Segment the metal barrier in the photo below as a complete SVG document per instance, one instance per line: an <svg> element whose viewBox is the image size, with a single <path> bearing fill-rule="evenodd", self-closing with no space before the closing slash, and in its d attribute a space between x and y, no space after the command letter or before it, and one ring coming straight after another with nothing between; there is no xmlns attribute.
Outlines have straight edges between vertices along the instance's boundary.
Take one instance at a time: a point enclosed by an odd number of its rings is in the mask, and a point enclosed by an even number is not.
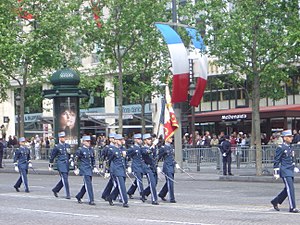
<svg viewBox="0 0 300 225"><path fill-rule="evenodd" d="M183 149L183 165L184 169L189 170L195 170L200 171L200 167L215 166L217 170L221 170L222 159L222 155L219 147L204 147L190 148L186 145ZM237 169L251 167L255 167L256 163L256 151L255 147L243 146L232 146L232 164L235 165ZM262 145L262 158L263 174L271 174L273 170L273 166L276 148L277 148L277 145ZM296 164L300 164L300 145L293 145L292 147L295 153Z"/></svg>

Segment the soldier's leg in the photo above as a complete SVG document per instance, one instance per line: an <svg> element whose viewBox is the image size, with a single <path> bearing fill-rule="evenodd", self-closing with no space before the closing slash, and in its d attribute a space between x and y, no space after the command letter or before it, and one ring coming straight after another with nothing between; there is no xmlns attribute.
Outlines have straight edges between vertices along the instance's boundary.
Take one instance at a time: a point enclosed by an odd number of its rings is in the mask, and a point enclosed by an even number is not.
<svg viewBox="0 0 300 225"><path fill-rule="evenodd" d="M92 182L92 176L84 176L84 181L86 190L88 194L89 203L93 203L94 201L94 196Z"/></svg>
<svg viewBox="0 0 300 225"><path fill-rule="evenodd" d="M105 188L102 193L102 199L106 200L106 199L110 194L114 186L114 182L112 177L110 177L108 182Z"/></svg>
<svg viewBox="0 0 300 225"><path fill-rule="evenodd" d="M63 179L62 174L63 173L59 172L60 178L60 180L57 184L52 190L53 192L57 193L62 189L63 185L63 180L62 182Z"/></svg>
<svg viewBox="0 0 300 225"><path fill-rule="evenodd" d="M288 196L289 201L290 209L292 209L296 208L295 198L294 181L293 177L286 177L282 179L284 180L285 183L286 191L286 192Z"/></svg>
<svg viewBox="0 0 300 225"><path fill-rule="evenodd" d="M67 198L70 198L70 192L68 178L68 173L66 172L67 173L63 172L65 173L61 173L62 181L63 187L64 185L65 193Z"/></svg>
<svg viewBox="0 0 300 225"><path fill-rule="evenodd" d="M169 192L170 202L175 202L174 187L174 181L173 183L174 178L174 174L172 173L167 173L167 176L172 179L168 179L167 182L168 190Z"/></svg>
<svg viewBox="0 0 300 225"><path fill-rule="evenodd" d="M155 178L152 172L152 171L149 173L147 173L147 177L149 185L151 192L151 196L152 202L157 202L158 198L157 196L156 185Z"/></svg>
<svg viewBox="0 0 300 225"><path fill-rule="evenodd" d="M125 179L124 177L116 177L117 185L119 189L119 193L123 203L123 206L128 203L128 200L126 192Z"/></svg>
<svg viewBox="0 0 300 225"><path fill-rule="evenodd" d="M24 184L24 186L25 192L29 192L28 181L27 175L28 171L27 169L22 169L21 171L20 169L22 180L22 181Z"/></svg>

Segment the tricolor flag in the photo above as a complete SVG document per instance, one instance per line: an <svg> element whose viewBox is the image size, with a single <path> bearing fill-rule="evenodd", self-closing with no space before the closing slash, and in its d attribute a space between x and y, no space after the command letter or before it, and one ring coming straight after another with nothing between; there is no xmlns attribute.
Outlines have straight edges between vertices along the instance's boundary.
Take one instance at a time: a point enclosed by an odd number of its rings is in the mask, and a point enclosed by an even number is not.
<svg viewBox="0 0 300 225"><path fill-rule="evenodd" d="M196 89L194 94L191 99L190 104L191 106L195 106L196 107L199 105L204 93L206 86L207 81L208 65L208 60L206 55L200 53L205 50L205 46L200 34L193 28L186 28L186 29L188 33L191 38L193 44L197 51L197 57L194 61L193 69L194 73L194 77L198 78L197 79Z"/></svg>
<svg viewBox="0 0 300 225"><path fill-rule="evenodd" d="M28 13L28 12L23 10L21 6L18 11L19 15L19 17L23 19L30 20L34 19L32 14ZM18 1L21 5L22 0L18 0Z"/></svg>
<svg viewBox="0 0 300 225"><path fill-rule="evenodd" d="M173 79L172 84L172 102L175 103L187 101L189 84L189 63L188 58L187 51L180 37L169 25L163 24L154 24L162 34L166 43L167 43L171 58L172 66Z"/></svg>
<svg viewBox="0 0 300 225"><path fill-rule="evenodd" d="M179 125L176 118L173 108L172 104L171 99L169 88L170 87L166 86L165 92L165 98L162 102L162 104L163 102L161 115L160 120L160 127L163 127L163 132L164 140L165 140L173 135L176 130L178 129Z"/></svg>
<svg viewBox="0 0 300 225"><path fill-rule="evenodd" d="M98 0L99 1L94 1L92 0L90 1L93 14L93 16L98 28L101 28L102 26L101 21L100 23L101 8L100 1Z"/></svg>

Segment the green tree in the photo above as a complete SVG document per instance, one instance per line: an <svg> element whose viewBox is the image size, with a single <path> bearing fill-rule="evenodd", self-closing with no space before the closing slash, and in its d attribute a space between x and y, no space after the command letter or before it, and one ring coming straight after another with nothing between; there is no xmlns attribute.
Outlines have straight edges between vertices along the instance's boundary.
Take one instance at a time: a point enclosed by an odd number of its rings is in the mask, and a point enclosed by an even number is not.
<svg viewBox="0 0 300 225"><path fill-rule="evenodd" d="M37 1L25 0L20 1L14 0L7 0L0 3L0 12L2 16L0 18L0 68L1 86L5 88L9 87L11 81L16 82L20 90L21 103L20 108L20 135L24 136L24 104L25 92L28 84L38 82L44 81L47 75L54 69L61 67L62 63L66 61L69 66L75 66L79 64L79 59L83 50L82 44L80 44L81 29L85 23L79 12L82 10L82 1L78 0L41 0ZM7 96L2 92L0 97L4 100Z"/></svg>
<svg viewBox="0 0 300 225"><path fill-rule="evenodd" d="M256 149L256 175L262 175L262 156L259 106L260 108L260 98L263 97L262 90L268 90L268 95L276 99L282 98L285 94L282 90L280 83L287 81L289 72L295 67L295 63L299 56L299 22L298 1L278 0L250 0L246 1L238 0L198 0L196 7L201 12L200 19L205 22L207 32L205 39L209 48L209 54L217 58L216 64L223 67L227 73L235 74L238 78L241 75L246 75L247 84L250 101L252 108L252 137L254 141Z"/></svg>
<svg viewBox="0 0 300 225"><path fill-rule="evenodd" d="M161 1L145 0L141 1L125 0L109 0L94 2L94 6L98 6L99 11L109 13L106 15L101 15L101 27L97 26L95 22L92 26L89 35L89 41L99 47L99 56L100 62L98 67L98 71L102 71L102 74L114 74L116 79L115 84L118 89L117 93L118 99L118 111L119 109L118 123L119 127L118 132L122 134L123 128L123 112L122 108L123 104L123 96L129 96L133 100L140 101L144 107L145 98L150 96L154 89L152 83L155 75L162 74L163 69L158 70L161 68L163 53L160 46L163 44L159 41L159 36L153 25L154 22L161 21L165 13L165 1ZM132 84L124 83L123 77L124 75L132 77ZM124 84L126 87L124 90Z"/></svg>

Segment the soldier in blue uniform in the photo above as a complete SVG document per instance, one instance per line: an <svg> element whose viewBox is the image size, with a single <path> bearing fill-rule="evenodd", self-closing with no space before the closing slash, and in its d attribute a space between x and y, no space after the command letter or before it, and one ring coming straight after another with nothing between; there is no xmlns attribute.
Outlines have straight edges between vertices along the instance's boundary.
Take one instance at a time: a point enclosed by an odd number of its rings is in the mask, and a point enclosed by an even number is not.
<svg viewBox="0 0 300 225"><path fill-rule="evenodd" d="M174 138L170 137L165 140L165 145L160 148L159 153L158 161L163 158L164 159L163 166L163 170L162 170L165 175L166 182L160 191L158 195L163 201L167 201L165 197L169 191L170 202L172 203L176 203L175 199L174 190L174 167L179 168L179 166L176 162L174 158L175 154L175 150L172 144L173 139Z"/></svg>
<svg viewBox="0 0 300 225"><path fill-rule="evenodd" d="M143 192L144 192L143 184L142 180L144 171L143 170L143 166L144 162L142 158L141 148L142 140L142 136L139 132L138 134L134 134L134 145L129 148L127 154L129 158L132 162L131 165L131 169L135 179L134 183L131 185L127 192L128 196L132 199L133 198L132 196L136 190L138 188L141 198L140 198L143 202L146 200Z"/></svg>
<svg viewBox="0 0 300 225"><path fill-rule="evenodd" d="M61 178L59 182L57 184L52 190L53 193L55 197L58 197L58 193L62 188L63 186L65 189L66 199L71 199L70 194L68 178L69 171L70 157L71 149L69 144L65 143L65 133L63 130L61 133L60 131L58 135L59 139L59 143L55 145L51 153L49 167L50 172L53 168L53 164L55 159L56 159L57 167L57 171L58 169Z"/></svg>
<svg viewBox="0 0 300 225"><path fill-rule="evenodd" d="M85 134L82 138L82 147L80 148L76 151L75 162L76 165L79 166L80 173L78 174L83 177L83 181L84 183L81 189L77 195L75 196L78 202L78 203L82 203L82 198L86 192L88 193L89 205L95 205L94 200L94 196L92 182L92 173L99 173L98 169L96 167L95 162L94 151L92 147L91 146L91 137L86 135Z"/></svg>
<svg viewBox="0 0 300 225"><path fill-rule="evenodd" d="M274 161L274 176L277 180L280 176L281 177L285 186L285 187L271 202L271 203L276 211L280 210L277 204L281 204L288 196L290 208L289 212L296 213L300 212L296 207L295 199L294 180L294 172L299 172L299 168L295 167L295 163L294 159L295 155L294 151L290 145L292 143L293 137L291 130L286 130L282 132L282 136L284 141L283 144L279 145L276 150L276 153Z"/></svg>
<svg viewBox="0 0 300 225"><path fill-rule="evenodd" d="M24 137L20 137L22 138L19 138L19 142L20 146L16 151L14 155L14 160L13 160L15 167L15 171L18 172L19 172L20 176L15 185L14 186L15 190L18 192L23 181L24 185L25 191L27 193L29 193L28 181L27 176L28 172L28 168L32 166L30 154L30 150L26 147L25 142L26 141Z"/></svg>
<svg viewBox="0 0 300 225"><path fill-rule="evenodd" d="M227 175L227 171L228 173L228 175L234 175L231 172L231 160L232 162L231 153L231 145L229 141L229 136L227 135L224 136L225 139L222 141L220 150L221 150L222 155L223 169L223 175Z"/></svg>
<svg viewBox="0 0 300 225"><path fill-rule="evenodd" d="M144 145L141 150L144 164L143 163L144 169L144 173L146 174L149 186L148 188L149 188L151 193L152 203L154 205L158 205L157 198L156 183L157 185L157 175L155 178L154 171L156 172L156 163L153 156L153 152L155 149L153 145L152 147L152 138L151 134L148 133L143 135Z"/></svg>
<svg viewBox="0 0 300 225"><path fill-rule="evenodd" d="M125 183L126 177L126 169L127 165L126 160L126 153L124 150L122 153L122 147L121 149L123 139L122 135L116 133L115 137L115 141L116 141L115 145L109 153L110 169L111 177L113 178L114 182L114 188L110 195L106 198L110 205L114 205L113 204L112 200L115 199L118 194L119 194L124 207L129 207L128 204L128 198L127 196Z"/></svg>
<svg viewBox="0 0 300 225"><path fill-rule="evenodd" d="M109 136L109 145L107 145L104 147L99 155L99 167L105 174L105 176L104 177L109 179L107 184L105 188L102 193L102 199L107 200L106 198L110 195L111 192L113 187L113 182L114 184L112 177L110 177L110 173L109 169L110 163L108 159L109 153L115 146L115 135L114 133L110 133Z"/></svg>

